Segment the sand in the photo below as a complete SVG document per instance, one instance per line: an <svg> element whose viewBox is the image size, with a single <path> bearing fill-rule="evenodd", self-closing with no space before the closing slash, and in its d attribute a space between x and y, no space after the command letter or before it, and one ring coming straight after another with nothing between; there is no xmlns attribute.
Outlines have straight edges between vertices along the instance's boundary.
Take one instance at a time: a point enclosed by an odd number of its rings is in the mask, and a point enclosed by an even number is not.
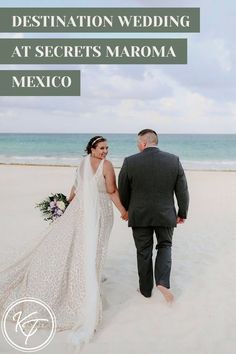
<svg viewBox="0 0 236 354"><path fill-rule="evenodd" d="M234 354L236 350L236 281L236 234L235 230L236 220L236 172L187 171L191 200L189 216L185 224L178 226L174 233L171 287L176 299L172 306L167 305L158 291L154 288L153 295L149 300L137 293L138 281L136 266L136 255L131 231L115 211L115 222L110 240L108 256L104 272L107 279L103 284L104 312L102 325L92 341L83 350L83 354L171 354L175 353L186 354ZM12 263L14 252L25 253L45 229L47 224L41 218L39 210L34 208L35 204L51 193L61 192L67 195L73 182L75 168L70 167L2 166L0 168L0 234L1 240L0 265L6 262ZM65 343L66 332L56 334L52 342L40 353L55 354L69 353ZM0 353L16 353L0 335Z"/></svg>

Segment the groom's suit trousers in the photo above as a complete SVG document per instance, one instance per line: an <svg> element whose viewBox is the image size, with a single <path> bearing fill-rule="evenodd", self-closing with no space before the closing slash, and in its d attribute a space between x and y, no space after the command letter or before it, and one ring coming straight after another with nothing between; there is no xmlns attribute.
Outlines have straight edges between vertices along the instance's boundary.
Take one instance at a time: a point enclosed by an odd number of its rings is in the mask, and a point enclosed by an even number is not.
<svg viewBox="0 0 236 354"><path fill-rule="evenodd" d="M154 280L153 279L153 263L152 259L153 247L153 239L154 231L157 239L157 253L155 261L155 267L154 271L155 281L156 285L162 285L167 288L170 288L171 257L171 250L173 232L174 228L170 227L151 226L153 227L133 227L133 236L137 251L137 260L139 279L140 292L146 297L150 297L152 292Z"/></svg>

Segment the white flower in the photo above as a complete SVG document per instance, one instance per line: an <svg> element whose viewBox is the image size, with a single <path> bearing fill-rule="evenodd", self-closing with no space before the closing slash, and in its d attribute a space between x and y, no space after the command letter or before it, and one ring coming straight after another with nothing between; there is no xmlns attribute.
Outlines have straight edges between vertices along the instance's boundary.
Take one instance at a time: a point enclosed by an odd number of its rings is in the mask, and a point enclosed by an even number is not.
<svg viewBox="0 0 236 354"><path fill-rule="evenodd" d="M50 204L50 208L54 208L56 205L57 204L53 201L51 201Z"/></svg>
<svg viewBox="0 0 236 354"><path fill-rule="evenodd" d="M56 204L59 209L63 211L65 210L65 203L62 201L57 201Z"/></svg>

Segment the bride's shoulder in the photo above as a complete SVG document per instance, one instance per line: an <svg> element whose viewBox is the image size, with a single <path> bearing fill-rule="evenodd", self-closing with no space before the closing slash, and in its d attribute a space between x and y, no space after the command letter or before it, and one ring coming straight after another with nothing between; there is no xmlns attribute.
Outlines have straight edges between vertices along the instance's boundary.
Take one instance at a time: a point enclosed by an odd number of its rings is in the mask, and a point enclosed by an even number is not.
<svg viewBox="0 0 236 354"><path fill-rule="evenodd" d="M104 160L104 170L110 172L108 171L114 170L113 163L112 165L111 161L107 160Z"/></svg>
<svg viewBox="0 0 236 354"><path fill-rule="evenodd" d="M109 167L113 167L113 165L111 161L106 159L104 161L104 166Z"/></svg>

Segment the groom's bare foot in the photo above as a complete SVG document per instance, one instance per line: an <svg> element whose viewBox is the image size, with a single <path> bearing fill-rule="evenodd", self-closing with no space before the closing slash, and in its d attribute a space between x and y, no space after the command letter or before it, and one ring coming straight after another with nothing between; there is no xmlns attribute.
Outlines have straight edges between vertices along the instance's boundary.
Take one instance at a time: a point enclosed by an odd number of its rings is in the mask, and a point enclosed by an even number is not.
<svg viewBox="0 0 236 354"><path fill-rule="evenodd" d="M173 303L174 299L174 296L169 289L161 285L157 285L157 287L160 291L164 297L167 302L169 303Z"/></svg>

